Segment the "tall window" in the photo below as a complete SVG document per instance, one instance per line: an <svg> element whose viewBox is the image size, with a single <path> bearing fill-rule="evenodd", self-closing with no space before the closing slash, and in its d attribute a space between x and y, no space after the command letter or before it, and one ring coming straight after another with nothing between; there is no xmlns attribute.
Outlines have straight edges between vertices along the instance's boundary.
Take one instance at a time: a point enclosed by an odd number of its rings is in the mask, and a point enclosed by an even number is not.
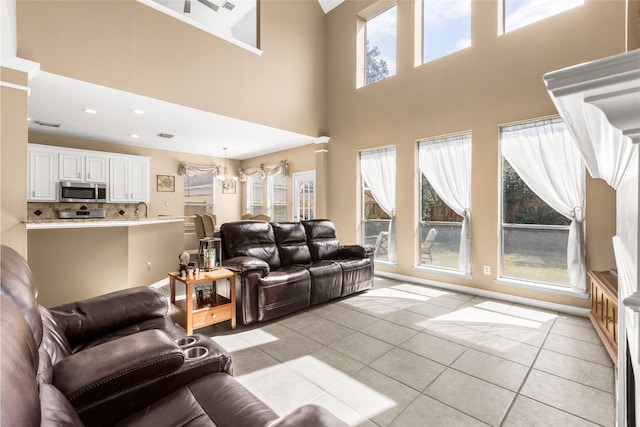
<svg viewBox="0 0 640 427"><path fill-rule="evenodd" d="M268 214L271 218L272 221L287 221L287 177L280 173L268 177Z"/></svg>
<svg viewBox="0 0 640 427"><path fill-rule="evenodd" d="M509 32L573 8L584 4L584 0L503 0L504 14L504 33Z"/></svg>
<svg viewBox="0 0 640 427"><path fill-rule="evenodd" d="M425 140L419 142L419 163L421 174L421 215L419 245L419 265L438 268L456 269L465 274L471 274L471 134L464 134Z"/></svg>
<svg viewBox="0 0 640 427"><path fill-rule="evenodd" d="M246 181L247 197L247 212L256 215L264 213L263 206L263 193L264 181L256 176L248 176Z"/></svg>
<svg viewBox="0 0 640 427"><path fill-rule="evenodd" d="M423 11L422 16L422 40L423 44L422 55L422 64L471 46L471 0L422 0Z"/></svg>
<svg viewBox="0 0 640 427"><path fill-rule="evenodd" d="M396 15L397 7L394 5L366 21L365 26L365 84L370 84L388 77L396 74L396 30L397 22Z"/></svg>
<svg viewBox="0 0 640 427"><path fill-rule="evenodd" d="M378 260L395 262L395 233L396 227L395 220L396 198L396 151L393 147L362 151L360 155L360 162L362 189L362 243L375 245L374 257Z"/></svg>
<svg viewBox="0 0 640 427"><path fill-rule="evenodd" d="M584 292L585 284L584 259L584 165L580 154L562 120L554 119L529 122L501 128L501 147L503 156L502 181L502 277L520 280L569 287Z"/></svg>
<svg viewBox="0 0 640 427"><path fill-rule="evenodd" d="M216 180L214 175L185 174L184 179L184 205L185 227L185 233L195 233L195 228L193 218L193 214L215 213L215 186Z"/></svg>

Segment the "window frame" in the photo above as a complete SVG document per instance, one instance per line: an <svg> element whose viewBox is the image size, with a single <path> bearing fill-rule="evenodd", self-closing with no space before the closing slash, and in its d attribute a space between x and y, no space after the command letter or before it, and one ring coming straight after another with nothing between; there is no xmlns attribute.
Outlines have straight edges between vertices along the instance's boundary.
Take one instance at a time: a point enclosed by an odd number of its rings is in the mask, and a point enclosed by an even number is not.
<svg viewBox="0 0 640 427"><path fill-rule="evenodd" d="M504 164L507 160L502 152L502 129L513 126L533 124L546 121L561 119L558 115L543 117L505 124L500 126L498 132L498 144L500 153L499 172L499 232L500 244L498 255L498 276L495 282L500 284L528 289L540 290L551 293L570 296L580 298L588 298L589 294L579 292L573 289L570 283L565 284L539 281L517 277L506 276L504 270L504 256L505 228L542 229L553 231L569 231L569 225L537 224L523 224L505 223L504 200ZM565 250L564 255L568 272L568 263L567 254ZM586 180L586 174L584 169L582 175L582 180ZM546 203L541 199L544 204L555 212L557 212ZM586 194L585 196L585 207L586 205Z"/></svg>
<svg viewBox="0 0 640 427"><path fill-rule="evenodd" d="M469 45L449 52L443 55L427 60L425 57L425 33L426 29L425 16L425 7L424 2L427 0L416 0L415 15L415 41L414 64L415 67L435 61L472 47L473 43L473 31L472 0L469 0L469 37L470 43Z"/></svg>
<svg viewBox="0 0 640 427"><path fill-rule="evenodd" d="M397 6L397 0L379 0L357 13L356 32L356 88L361 88L377 82L385 80L397 74L397 67L394 73L382 79L377 80L368 84L366 79L367 60L366 62L367 51L366 47L367 41L367 22L386 12L390 9ZM395 41L396 46L395 53L397 59L397 29L397 8L396 15Z"/></svg>

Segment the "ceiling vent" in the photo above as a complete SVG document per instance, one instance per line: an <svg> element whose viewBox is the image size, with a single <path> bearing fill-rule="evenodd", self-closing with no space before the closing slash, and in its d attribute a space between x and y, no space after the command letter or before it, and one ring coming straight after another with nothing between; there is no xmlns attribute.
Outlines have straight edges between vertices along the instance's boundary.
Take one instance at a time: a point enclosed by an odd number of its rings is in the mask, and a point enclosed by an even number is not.
<svg viewBox="0 0 640 427"><path fill-rule="evenodd" d="M160 133L156 136L158 136L162 138L170 139L174 137L174 135L166 133Z"/></svg>
<svg viewBox="0 0 640 427"><path fill-rule="evenodd" d="M230 11L234 9L235 7L235 5L227 1L222 5L223 8L228 10Z"/></svg>
<svg viewBox="0 0 640 427"><path fill-rule="evenodd" d="M58 128L62 125L59 123L48 122L36 120L34 123L41 126L56 128Z"/></svg>

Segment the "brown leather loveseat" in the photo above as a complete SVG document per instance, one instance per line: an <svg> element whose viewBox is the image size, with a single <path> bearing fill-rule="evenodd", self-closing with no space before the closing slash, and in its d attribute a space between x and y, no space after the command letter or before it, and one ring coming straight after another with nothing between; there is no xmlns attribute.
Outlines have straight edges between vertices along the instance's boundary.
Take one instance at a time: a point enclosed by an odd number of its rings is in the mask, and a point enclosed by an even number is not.
<svg viewBox="0 0 640 427"><path fill-rule="evenodd" d="M97 426L108 425L131 426L281 426L345 426L342 422L320 406L307 405L282 418L247 390L231 376L231 359L228 353L209 338L201 335L187 336L169 319L167 300L161 293L146 287L139 287L49 309L40 306L36 300L36 288L26 261L12 249L2 245L0 256L2 268L0 279L1 387L0 426Z"/></svg>
<svg viewBox="0 0 640 427"><path fill-rule="evenodd" d="M237 273L237 316L245 324L272 319L329 300L371 288L374 280L373 250L371 246L350 245L344 246L339 243L334 225L331 221L322 219L297 222L240 221L221 224L220 235L222 240L223 266Z"/></svg>

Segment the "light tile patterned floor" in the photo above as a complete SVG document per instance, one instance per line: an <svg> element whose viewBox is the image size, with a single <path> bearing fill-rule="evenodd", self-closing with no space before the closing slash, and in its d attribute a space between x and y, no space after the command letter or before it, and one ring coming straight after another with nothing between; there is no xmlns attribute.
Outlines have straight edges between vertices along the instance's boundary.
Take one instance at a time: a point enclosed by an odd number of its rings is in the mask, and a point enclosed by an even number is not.
<svg viewBox="0 0 640 427"><path fill-rule="evenodd" d="M376 278L374 289L349 297L333 301L263 324L238 327L237 331L229 331L228 322L196 331L211 336L232 354L235 378L282 415L305 403L321 404L352 426L613 426L615 422L614 368L588 319L389 279Z"/></svg>

